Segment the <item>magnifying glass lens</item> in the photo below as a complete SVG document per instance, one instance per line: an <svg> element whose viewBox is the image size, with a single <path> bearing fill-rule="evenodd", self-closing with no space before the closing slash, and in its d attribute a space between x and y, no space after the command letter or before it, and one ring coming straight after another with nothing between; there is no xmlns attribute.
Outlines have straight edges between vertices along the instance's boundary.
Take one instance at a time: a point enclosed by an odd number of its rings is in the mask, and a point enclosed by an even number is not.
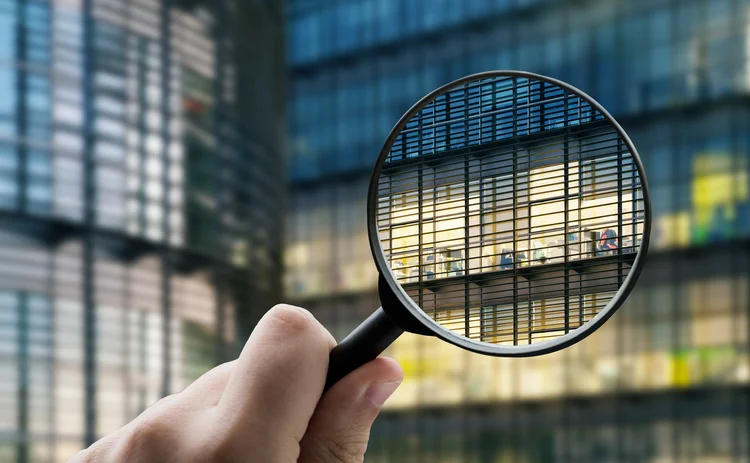
<svg viewBox="0 0 750 463"><path fill-rule="evenodd" d="M468 81L435 96L405 124L382 163L378 178L376 218L380 247L392 279L420 310L444 331L474 342L512 349L569 336L592 321L632 286L629 276L644 240L646 217L643 188L634 149L618 125L585 95L552 81L509 75Z"/></svg>

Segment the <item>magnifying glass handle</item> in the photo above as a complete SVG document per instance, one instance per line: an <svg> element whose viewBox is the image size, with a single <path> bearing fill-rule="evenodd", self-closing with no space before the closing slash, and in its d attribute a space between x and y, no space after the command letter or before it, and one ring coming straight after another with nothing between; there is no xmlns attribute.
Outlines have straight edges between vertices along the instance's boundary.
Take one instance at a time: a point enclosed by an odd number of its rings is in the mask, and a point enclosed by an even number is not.
<svg viewBox="0 0 750 463"><path fill-rule="evenodd" d="M330 354L329 367L324 392L349 373L377 357L405 331L397 326L381 307L377 310L333 349Z"/></svg>

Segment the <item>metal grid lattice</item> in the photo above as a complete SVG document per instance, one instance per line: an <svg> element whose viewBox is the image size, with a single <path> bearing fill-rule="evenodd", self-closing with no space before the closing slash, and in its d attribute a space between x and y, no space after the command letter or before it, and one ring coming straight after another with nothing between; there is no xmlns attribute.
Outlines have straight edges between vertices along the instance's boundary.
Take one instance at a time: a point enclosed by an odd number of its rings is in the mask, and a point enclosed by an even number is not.
<svg viewBox="0 0 750 463"><path fill-rule="evenodd" d="M394 144L379 179L378 226L383 250L395 275L411 298L438 323L458 334L474 340L507 345L532 344L560 336L583 325L605 307L626 278L639 248L645 217L639 173L627 145L607 119L583 98L552 83L518 77L498 77L470 82L438 96L408 122Z"/></svg>

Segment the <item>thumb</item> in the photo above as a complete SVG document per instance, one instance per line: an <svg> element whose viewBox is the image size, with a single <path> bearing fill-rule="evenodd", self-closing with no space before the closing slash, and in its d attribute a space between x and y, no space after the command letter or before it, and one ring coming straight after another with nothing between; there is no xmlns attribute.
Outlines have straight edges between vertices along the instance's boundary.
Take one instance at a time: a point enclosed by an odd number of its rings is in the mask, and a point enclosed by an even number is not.
<svg viewBox="0 0 750 463"><path fill-rule="evenodd" d="M403 372L396 361L386 358L378 358L355 370L333 386L321 399L310 421L306 432L300 444L301 449L299 463L322 463L327 462L358 463L363 461L369 438L370 429L382 406L397 388L403 379Z"/></svg>

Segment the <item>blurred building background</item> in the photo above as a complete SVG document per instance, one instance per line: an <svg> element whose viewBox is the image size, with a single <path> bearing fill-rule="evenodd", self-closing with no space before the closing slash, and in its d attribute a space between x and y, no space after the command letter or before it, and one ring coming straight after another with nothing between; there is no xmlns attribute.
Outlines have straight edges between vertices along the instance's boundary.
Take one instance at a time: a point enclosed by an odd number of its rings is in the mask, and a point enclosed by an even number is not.
<svg viewBox="0 0 750 463"><path fill-rule="evenodd" d="M287 5L271 0L0 0L0 461L64 461L78 449L127 422L158 397L180 389L212 365L233 356L262 312L282 298L310 308L339 340L377 307L376 277L365 230L365 195L371 167L389 130L412 104L437 86L469 73L493 69L522 69L543 73L573 83L599 100L628 130L645 161L656 215L649 265L629 302L596 334L568 350L539 358L516 360L480 357L432 339L404 336L387 352L402 363L407 379L374 428L367 461L478 462L750 462L750 79L750 0L288 0ZM282 234L281 203L289 206ZM287 167L290 184L286 192L281 181Z"/></svg>
<svg viewBox="0 0 750 463"><path fill-rule="evenodd" d="M279 2L221 0L0 0L0 461L65 461L77 450L126 423L161 396L179 390L216 363L236 355L235 340L242 345L255 319L281 295L281 205L284 196L282 151L284 98L283 15Z"/></svg>
<svg viewBox="0 0 750 463"><path fill-rule="evenodd" d="M532 359L494 359L471 354L433 339L405 335L387 352L403 365L407 378L377 422L366 461L479 462L750 462L750 338L750 1L734 0L289 0L286 8L290 192L286 229L284 288L288 300L311 309L339 340L377 307L376 273L367 244L365 202L371 167L391 127L412 104L434 88L469 73L495 69L518 69L539 72L574 84L601 102L629 132L646 165L655 212L651 251L647 267L634 294L614 318L588 339L559 353Z"/></svg>

